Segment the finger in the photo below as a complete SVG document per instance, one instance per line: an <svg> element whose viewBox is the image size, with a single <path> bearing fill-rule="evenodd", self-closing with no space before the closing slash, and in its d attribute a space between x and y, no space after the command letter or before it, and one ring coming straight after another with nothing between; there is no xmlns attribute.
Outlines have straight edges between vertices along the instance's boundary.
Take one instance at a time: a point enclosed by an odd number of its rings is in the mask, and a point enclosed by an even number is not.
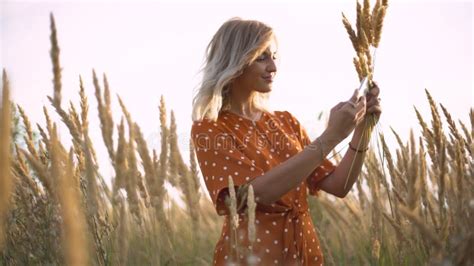
<svg viewBox="0 0 474 266"><path fill-rule="evenodd" d="M357 104L353 102L350 99L349 101L343 102L342 101L342 105L340 109L343 109L351 111L355 110L357 106Z"/></svg>
<svg viewBox="0 0 474 266"><path fill-rule="evenodd" d="M378 84L378 82L374 80L372 80L370 84L370 89L374 88L375 87L379 87Z"/></svg>
<svg viewBox="0 0 474 266"><path fill-rule="evenodd" d="M371 106L370 108L367 108L367 113L381 112L382 111L382 107L379 105L373 105L375 106Z"/></svg>
<svg viewBox="0 0 474 266"><path fill-rule="evenodd" d="M373 85L370 89L369 91L371 95L375 96L376 98L379 95L380 91L380 89L377 83L374 80Z"/></svg>
<svg viewBox="0 0 474 266"><path fill-rule="evenodd" d="M379 116L382 112L382 109L380 105L375 105L367 109L367 113L370 114L379 114Z"/></svg>
<svg viewBox="0 0 474 266"><path fill-rule="evenodd" d="M351 108L352 110L357 108L357 104L351 101L347 101L346 103L349 108L350 106L350 110Z"/></svg>
<svg viewBox="0 0 474 266"><path fill-rule="evenodd" d="M375 105L380 104L380 98L372 97L368 97L367 100L368 100L367 103L367 108L369 108Z"/></svg>
<svg viewBox="0 0 474 266"><path fill-rule="evenodd" d="M357 89L355 89L353 94L349 100L350 101L354 103L358 103L357 102L359 98L359 90Z"/></svg>
<svg viewBox="0 0 474 266"><path fill-rule="evenodd" d="M380 120L379 119L381 115L381 113L379 113L375 112L375 113L366 114L366 117L370 116L376 118L376 120Z"/></svg>
<svg viewBox="0 0 474 266"><path fill-rule="evenodd" d="M336 105L337 109L339 109L346 103L344 102L340 102Z"/></svg>
<svg viewBox="0 0 474 266"><path fill-rule="evenodd" d="M364 118L366 114L366 110L364 109L361 110L355 114L355 120L359 120Z"/></svg>
<svg viewBox="0 0 474 266"><path fill-rule="evenodd" d="M361 116L356 119L356 125L358 125L363 122L365 118L365 114Z"/></svg>
<svg viewBox="0 0 474 266"><path fill-rule="evenodd" d="M365 96L361 96L359 101L356 106L356 112L360 112L360 110L364 109L365 111L366 107L366 103L367 104Z"/></svg>
<svg viewBox="0 0 474 266"><path fill-rule="evenodd" d="M365 109L362 110L362 111L355 114L355 123L358 124L362 121L363 121L366 115Z"/></svg>
<svg viewBox="0 0 474 266"><path fill-rule="evenodd" d="M335 111L341 109L342 107L346 102L340 102L332 108L331 107L331 111Z"/></svg>
<svg viewBox="0 0 474 266"><path fill-rule="evenodd" d="M379 87L379 85L377 81L372 81L373 87Z"/></svg>
<svg viewBox="0 0 474 266"><path fill-rule="evenodd" d="M367 108L369 108L374 105L376 104L376 98L371 97L373 98L368 99L367 104Z"/></svg>
<svg viewBox="0 0 474 266"><path fill-rule="evenodd" d="M371 89L370 94L375 97L378 97L379 93L380 95L380 91L379 87L375 87Z"/></svg>
<svg viewBox="0 0 474 266"><path fill-rule="evenodd" d="M367 103L368 106L370 102L375 98L378 98L374 96L369 92L367 92L366 96L365 94Z"/></svg>
<svg viewBox="0 0 474 266"><path fill-rule="evenodd" d="M364 116L366 112L365 97L363 98L361 97L362 99L357 105L356 109L354 111L354 115L355 119L357 119Z"/></svg>

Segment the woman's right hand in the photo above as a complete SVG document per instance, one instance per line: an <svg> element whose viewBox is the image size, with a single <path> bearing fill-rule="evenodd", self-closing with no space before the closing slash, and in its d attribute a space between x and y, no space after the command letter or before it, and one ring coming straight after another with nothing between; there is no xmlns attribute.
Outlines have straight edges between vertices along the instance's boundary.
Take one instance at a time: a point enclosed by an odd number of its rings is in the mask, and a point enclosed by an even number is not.
<svg viewBox="0 0 474 266"><path fill-rule="evenodd" d="M329 116L328 126L326 130L328 135L332 136L340 142L350 135L350 134L358 124L362 122L364 118L366 110L366 100L365 96L359 97L358 89L356 89L353 94L349 101L341 102L332 108L330 112L330 118Z"/></svg>

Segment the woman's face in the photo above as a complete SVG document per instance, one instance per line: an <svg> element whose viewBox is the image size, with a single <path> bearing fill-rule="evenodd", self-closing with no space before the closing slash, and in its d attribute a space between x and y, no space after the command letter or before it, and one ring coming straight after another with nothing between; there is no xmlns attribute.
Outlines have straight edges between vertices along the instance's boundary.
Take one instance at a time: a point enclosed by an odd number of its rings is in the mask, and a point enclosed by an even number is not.
<svg viewBox="0 0 474 266"><path fill-rule="evenodd" d="M244 69L242 74L233 81L233 87L240 91L243 90L247 92L255 91L262 92L267 92L271 91L273 80L277 70L276 63L277 58L276 51L276 46L274 42L271 42L266 48L263 53L258 56L251 64Z"/></svg>

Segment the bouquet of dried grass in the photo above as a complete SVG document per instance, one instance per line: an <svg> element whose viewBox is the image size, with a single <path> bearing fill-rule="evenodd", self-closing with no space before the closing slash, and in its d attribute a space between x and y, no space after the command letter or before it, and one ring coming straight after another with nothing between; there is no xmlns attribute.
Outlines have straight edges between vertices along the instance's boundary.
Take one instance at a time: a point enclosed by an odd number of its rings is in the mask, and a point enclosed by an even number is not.
<svg viewBox="0 0 474 266"><path fill-rule="evenodd" d="M356 32L352 27L346 16L342 12L342 20L357 55L353 60L354 65L358 74L359 80L362 82L366 77L369 85L372 85L372 81L375 61L375 54L380 42L384 18L388 7L388 0L377 0L375 5L370 12L370 4L369 0L364 0L362 7L358 0L356 10L357 14L356 19Z"/></svg>
<svg viewBox="0 0 474 266"><path fill-rule="evenodd" d="M356 11L356 29L354 30L351 24L343 12L342 15L342 21L352 43L354 49L357 55L353 59L354 65L361 83L359 89L359 93L364 88L364 94L368 93L369 89L374 86L373 79L376 51L380 42L384 18L388 7L388 0L377 0L375 5L370 12L370 0L364 0L362 6L357 0ZM361 143L367 143L378 120L374 115L370 115L365 121L363 137L362 141L359 142L357 149L360 149ZM347 180L345 185L347 185Z"/></svg>

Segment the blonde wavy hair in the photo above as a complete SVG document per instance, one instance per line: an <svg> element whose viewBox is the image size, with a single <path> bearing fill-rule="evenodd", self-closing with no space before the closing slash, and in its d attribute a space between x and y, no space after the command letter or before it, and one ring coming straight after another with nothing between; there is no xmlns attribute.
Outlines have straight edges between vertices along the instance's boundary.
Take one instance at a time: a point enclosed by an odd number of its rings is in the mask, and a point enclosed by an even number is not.
<svg viewBox="0 0 474 266"><path fill-rule="evenodd" d="M228 110L230 106L229 97L229 83L234 79L242 74L244 69L248 66L265 50L269 43L276 40L272 28L261 22L253 20L244 20L238 17L234 17L225 22L217 31L208 45L206 51L206 60L202 69L203 75L202 81L197 87L197 92L193 99L192 118L193 121L200 121L206 118L216 122L220 110ZM269 93L262 93L255 91L251 94L251 107L255 109L270 112L267 105Z"/></svg>

